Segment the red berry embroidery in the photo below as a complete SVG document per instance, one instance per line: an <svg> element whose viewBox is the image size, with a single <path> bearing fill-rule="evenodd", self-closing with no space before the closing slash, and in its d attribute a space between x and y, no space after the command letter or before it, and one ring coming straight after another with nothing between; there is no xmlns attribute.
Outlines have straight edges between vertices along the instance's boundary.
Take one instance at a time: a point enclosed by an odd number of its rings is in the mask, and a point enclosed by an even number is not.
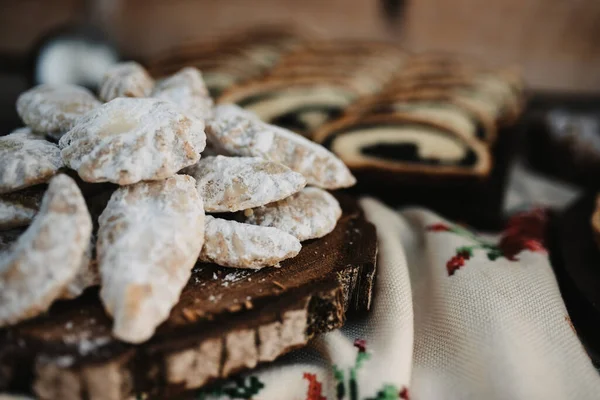
<svg viewBox="0 0 600 400"><path fill-rule="evenodd" d="M450 231L450 227L447 226L447 225L440 223L436 223L438 224L429 225L426 229L429 231L437 232L441 232Z"/></svg>
<svg viewBox="0 0 600 400"><path fill-rule="evenodd" d="M446 265L447 269L449 275L453 275L455 272L457 270L465 264L465 259L464 257L460 255L455 255L457 256L454 256L448 261Z"/></svg>
<svg viewBox="0 0 600 400"><path fill-rule="evenodd" d="M360 353L365 353L366 351L366 340L362 339L355 339L354 344L355 347L358 348L358 349Z"/></svg>
<svg viewBox="0 0 600 400"><path fill-rule="evenodd" d="M517 255L525 250L536 252L546 252L545 245L545 236L548 219L548 212L543 209L537 208L531 211L519 213L510 218L498 244L491 243L481 239L466 229L458 226L451 227L442 223L438 223L427 226L427 231L438 232L452 232L470 240L474 244L457 248L454 256L447 261L446 266L449 277L454 275L457 270L464 266L466 261L473 257L473 251L479 249L484 250L489 260L493 261L502 256L510 261L517 261Z"/></svg>
<svg viewBox="0 0 600 400"><path fill-rule="evenodd" d="M463 260L469 260L471 256L471 254L469 250L460 250L462 251L457 251L457 256L459 256L463 258Z"/></svg>
<svg viewBox="0 0 600 400"><path fill-rule="evenodd" d="M526 249L531 251L538 252L542 252L546 251L545 247L544 246L540 241L534 239L530 239L525 241L524 246Z"/></svg>
<svg viewBox="0 0 600 400"><path fill-rule="evenodd" d="M406 387L402 387L404 388L399 392L399 395L400 399L405 400L410 400L409 392L407 388Z"/></svg>
<svg viewBox="0 0 600 400"><path fill-rule="evenodd" d="M322 383L317 380L316 374L308 373L304 373L302 377L309 382L309 386L306 397L306 400L328 400L322 394Z"/></svg>

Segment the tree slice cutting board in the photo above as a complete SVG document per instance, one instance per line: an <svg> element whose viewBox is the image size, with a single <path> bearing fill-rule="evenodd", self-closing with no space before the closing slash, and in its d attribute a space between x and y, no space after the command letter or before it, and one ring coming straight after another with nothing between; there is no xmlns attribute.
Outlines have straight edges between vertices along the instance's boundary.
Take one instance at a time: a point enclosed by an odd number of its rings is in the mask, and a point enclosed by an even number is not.
<svg viewBox="0 0 600 400"><path fill-rule="evenodd" d="M281 355L304 345L315 335L343 326L347 311L365 311L370 308L375 272L377 247L375 227L366 220L356 201L348 197L338 196L344 212L335 230L324 238L305 242L299 256L281 263L281 268L265 268L259 271L222 268L212 264L197 264L189 281L168 319L148 342L137 346L120 342L111 336L112 321L105 313L98 297L97 289L91 289L78 299L56 303L44 316L0 331L0 389L21 392L33 391L39 398L68 400L89 399L116 400L143 393L156 398L171 398L183 392L255 367L259 363L272 361Z"/></svg>

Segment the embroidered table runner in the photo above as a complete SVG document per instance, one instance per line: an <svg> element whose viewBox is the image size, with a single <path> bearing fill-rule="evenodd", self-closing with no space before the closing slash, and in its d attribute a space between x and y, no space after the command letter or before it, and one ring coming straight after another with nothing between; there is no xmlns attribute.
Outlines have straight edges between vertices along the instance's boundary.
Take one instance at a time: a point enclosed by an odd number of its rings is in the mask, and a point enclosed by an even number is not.
<svg viewBox="0 0 600 400"><path fill-rule="evenodd" d="M424 209L412 208L397 212L372 199L363 199L362 204L369 220L377 226L379 242L378 274L373 309L368 315L351 318L343 328L317 338L308 348L291 354L271 365L207 391L198 393L198 399L317 400L354 400L527 399L600 399L600 377L581 345L568 316L549 262L541 233L547 216L543 210L531 207L533 203L561 207L575 196L573 191L531 175L517 165L512 177L507 202L509 208L529 211L514 214L505 230L497 235L485 235L466 229Z"/></svg>

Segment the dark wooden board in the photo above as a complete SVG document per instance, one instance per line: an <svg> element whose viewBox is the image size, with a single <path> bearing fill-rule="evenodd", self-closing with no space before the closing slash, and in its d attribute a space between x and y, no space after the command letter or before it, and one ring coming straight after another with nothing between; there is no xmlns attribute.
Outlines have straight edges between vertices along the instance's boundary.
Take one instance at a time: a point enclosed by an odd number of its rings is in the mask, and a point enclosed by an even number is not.
<svg viewBox="0 0 600 400"><path fill-rule="evenodd" d="M377 245L375 227L367 222L356 201L349 197L339 196L344 213L335 230L324 238L303 243L303 248L298 256L282 263L281 268L266 268L258 271L230 269L210 264L198 264L169 318L148 342L136 346L117 341L110 335L112 321L105 313L98 298L97 289L91 289L76 300L56 303L45 316L0 331L0 390L27 391L33 388L39 399L119 399L131 394L147 393L152 397L170 398L186 390L197 388L268 361L304 345L315 335L343 326L347 311L364 312L370 308L374 280Z"/></svg>

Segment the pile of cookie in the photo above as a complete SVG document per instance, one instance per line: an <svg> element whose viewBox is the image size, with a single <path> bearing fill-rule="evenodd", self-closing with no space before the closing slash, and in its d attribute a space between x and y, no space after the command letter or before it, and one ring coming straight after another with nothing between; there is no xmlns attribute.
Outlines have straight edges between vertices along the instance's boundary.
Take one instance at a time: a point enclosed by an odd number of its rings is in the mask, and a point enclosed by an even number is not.
<svg viewBox="0 0 600 400"><path fill-rule="evenodd" d="M473 176L488 176L492 165L491 152L499 131L515 122L522 111L524 102L523 86L518 73L510 69L491 69L483 67L474 62L448 55L426 53L409 57L385 89L375 95L363 97L347 109L343 117L320 129L313 135L316 141L327 145L353 169L379 169L419 175L431 174Z"/></svg>
<svg viewBox="0 0 600 400"><path fill-rule="evenodd" d="M146 63L150 72L154 76L165 76L175 73L182 65L197 67L202 71L206 85L212 96L217 96L224 90L233 85L259 76L266 70L273 66L282 55L294 48L300 40L300 36L295 32L286 28L273 26L252 29L232 34L219 40L197 43L185 44L157 56Z"/></svg>
<svg viewBox="0 0 600 400"><path fill-rule="evenodd" d="M406 57L405 52L390 44L359 41L321 41L304 43L282 57L274 67L266 72L263 76L235 86L225 91L218 100L219 103L234 103L257 114L263 121L290 129L307 137L311 137L312 132L326 122L337 118L342 114L346 107L361 97L379 92L392 77Z"/></svg>
<svg viewBox="0 0 600 400"><path fill-rule="evenodd" d="M169 315L198 260L228 267L260 269L297 255L302 241L322 237L333 230L342 213L337 200L325 190L352 186L356 181L342 161L323 147L285 129L266 124L251 113L233 105L214 106L199 69L189 67L156 82L141 65L131 62L119 64L108 71L96 96L84 88L65 85L40 85L20 95L16 109L27 127L0 138L0 326L11 325L45 312L55 300L75 297L89 286L101 284L100 297L107 312L114 320L113 335L131 344L146 341ZM214 155L202 155L208 142ZM101 206L92 203L98 197L106 199Z"/></svg>

